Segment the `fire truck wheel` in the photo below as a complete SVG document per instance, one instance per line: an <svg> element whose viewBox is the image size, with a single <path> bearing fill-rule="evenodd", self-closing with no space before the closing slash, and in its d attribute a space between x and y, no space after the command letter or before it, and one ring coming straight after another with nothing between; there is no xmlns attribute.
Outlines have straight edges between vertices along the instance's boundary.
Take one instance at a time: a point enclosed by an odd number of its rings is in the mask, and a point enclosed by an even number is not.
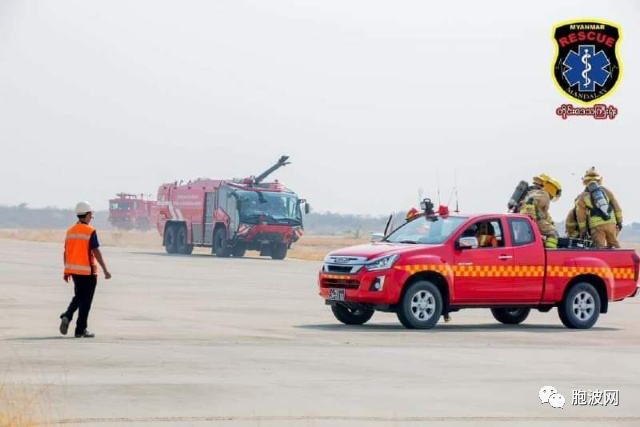
<svg viewBox="0 0 640 427"><path fill-rule="evenodd" d="M226 231L224 227L219 227L215 232L213 242L213 249L215 253L218 257L229 257L231 254L231 250L228 245L227 240Z"/></svg>
<svg viewBox="0 0 640 427"><path fill-rule="evenodd" d="M430 329L434 327L441 316L443 307L441 294L438 288L432 282L424 280L420 280L410 285L405 291L396 312L398 318L403 325L409 329Z"/></svg>
<svg viewBox="0 0 640 427"><path fill-rule="evenodd" d="M562 322L567 328L576 329L590 329L597 321L600 313L601 305L600 297L594 286L586 282L580 282L571 287L567 292L563 300L558 307L558 313Z"/></svg>
<svg viewBox="0 0 640 427"><path fill-rule="evenodd" d="M365 323L370 320L374 313L374 310L370 309L362 308L349 308L340 304L336 304L331 306L332 311L336 319L345 324L350 325L361 325Z"/></svg>
<svg viewBox="0 0 640 427"><path fill-rule="evenodd" d="M193 245L187 243L187 231L186 226L178 226L176 246L178 253L183 254L190 255L193 251Z"/></svg>
<svg viewBox="0 0 640 427"><path fill-rule="evenodd" d="M165 248L167 253L172 254L177 253L177 227L171 224L167 226L165 233Z"/></svg>
<svg viewBox="0 0 640 427"><path fill-rule="evenodd" d="M286 258L287 253L288 249L288 245L287 244L279 243L274 243L271 250L271 255L272 259L277 260L282 260Z"/></svg>
<svg viewBox="0 0 640 427"><path fill-rule="evenodd" d="M530 312L530 308L522 307L508 307L506 308L497 308L491 309L492 314L495 319L500 322L504 324L514 325L522 323L528 316Z"/></svg>
<svg viewBox="0 0 640 427"><path fill-rule="evenodd" d="M232 255L235 257L242 257L245 255L246 251L246 245L242 244L237 244L233 247L232 251Z"/></svg>

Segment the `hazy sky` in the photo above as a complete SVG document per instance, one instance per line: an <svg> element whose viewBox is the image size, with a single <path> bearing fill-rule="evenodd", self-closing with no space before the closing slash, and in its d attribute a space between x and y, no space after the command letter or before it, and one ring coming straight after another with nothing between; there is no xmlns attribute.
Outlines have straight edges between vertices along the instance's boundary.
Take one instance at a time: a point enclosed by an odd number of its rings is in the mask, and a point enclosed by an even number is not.
<svg viewBox="0 0 640 427"><path fill-rule="evenodd" d="M111 195L120 191L154 193L161 182L200 177L228 178L259 173L284 153L294 162L274 175L321 211L381 214L415 205L419 186L436 200L437 179L446 203L457 175L461 209L470 212L503 211L516 183L542 171L563 182L565 196L551 207L554 218L562 221L581 187L580 178L587 167L596 165L624 208L627 223L640 220L638 135L640 130L640 3L632 1L565 1L531 2L322 0L318 1L12 1L0 0L0 142L2 150L0 204L70 207L85 198L104 210ZM604 18L620 24L624 35L620 49L624 72L619 89L603 102L614 104L621 112L613 122L574 117L564 121L555 115L556 107L569 101L553 87L550 70L554 51L550 28L559 21L584 17Z"/></svg>

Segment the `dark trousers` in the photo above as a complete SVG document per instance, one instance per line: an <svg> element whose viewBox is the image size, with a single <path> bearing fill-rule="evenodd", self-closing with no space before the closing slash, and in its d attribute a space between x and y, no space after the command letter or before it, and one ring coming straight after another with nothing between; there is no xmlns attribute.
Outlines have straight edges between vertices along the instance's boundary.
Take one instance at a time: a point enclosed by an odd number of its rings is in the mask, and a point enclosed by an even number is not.
<svg viewBox="0 0 640 427"><path fill-rule="evenodd" d="M86 330L88 317L97 284L97 275L71 275L74 283L74 295L66 311L62 316L67 317L71 321L76 310L78 310L78 316L76 324L75 334L82 334Z"/></svg>

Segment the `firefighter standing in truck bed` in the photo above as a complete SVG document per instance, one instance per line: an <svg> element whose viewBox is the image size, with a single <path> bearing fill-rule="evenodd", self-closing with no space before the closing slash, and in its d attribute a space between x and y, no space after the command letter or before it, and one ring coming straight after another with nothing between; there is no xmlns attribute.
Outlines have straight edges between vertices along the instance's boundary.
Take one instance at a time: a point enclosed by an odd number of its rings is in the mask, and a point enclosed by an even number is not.
<svg viewBox="0 0 640 427"><path fill-rule="evenodd" d="M92 219L92 206L87 202L79 202L76 207L78 222L67 230L64 249L64 269L63 280L68 283L70 277L74 283L74 295L66 311L61 314L60 332L65 336L76 309L78 312L75 333L75 338L91 338L95 336L87 330L87 321L97 283L97 276L98 272L96 261L101 265L106 280L112 278L102 258L95 229L89 225Z"/></svg>
<svg viewBox="0 0 640 427"><path fill-rule="evenodd" d="M613 193L605 187L601 186L602 178L593 166L586 171L583 181L585 189L578 197L576 204L576 217L581 237L585 236L590 232L595 248L603 248L610 247L617 248L621 248L617 238L617 234L622 228L623 221L622 210Z"/></svg>
<svg viewBox="0 0 640 427"><path fill-rule="evenodd" d="M531 217L536 223L545 240L544 244L546 248L557 248L558 244L558 234L551 216L549 213L549 206L552 201L556 201L560 196L562 191L560 183L542 173L541 175L533 178L533 184L525 196L519 209L519 213L525 214Z"/></svg>

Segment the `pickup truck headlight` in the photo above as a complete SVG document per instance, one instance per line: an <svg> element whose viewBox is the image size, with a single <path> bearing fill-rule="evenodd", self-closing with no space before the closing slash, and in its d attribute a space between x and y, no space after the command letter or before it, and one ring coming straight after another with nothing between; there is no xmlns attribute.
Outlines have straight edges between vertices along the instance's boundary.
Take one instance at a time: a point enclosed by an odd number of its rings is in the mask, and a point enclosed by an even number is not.
<svg viewBox="0 0 640 427"><path fill-rule="evenodd" d="M367 262L365 265L365 269L368 271L374 271L383 270L391 268L397 259L398 258L398 254L396 254L380 257Z"/></svg>

